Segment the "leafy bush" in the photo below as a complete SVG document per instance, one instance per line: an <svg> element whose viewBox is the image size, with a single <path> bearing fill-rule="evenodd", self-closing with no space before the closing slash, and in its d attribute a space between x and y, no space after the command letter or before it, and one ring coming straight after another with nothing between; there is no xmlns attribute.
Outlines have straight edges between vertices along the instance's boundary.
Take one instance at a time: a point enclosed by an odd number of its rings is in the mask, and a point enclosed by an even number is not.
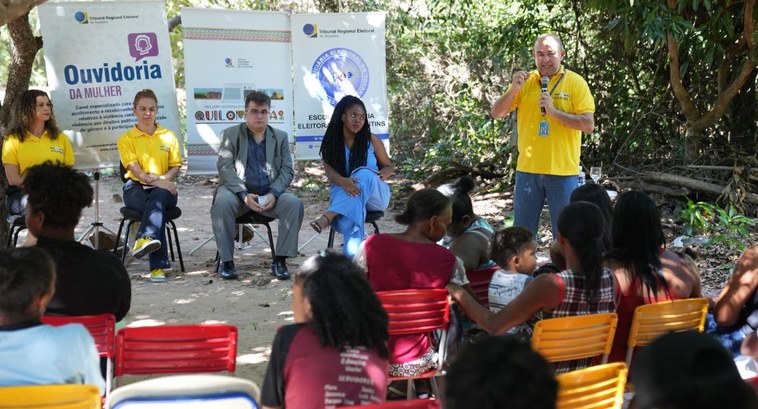
<svg viewBox="0 0 758 409"><path fill-rule="evenodd" d="M694 202L688 199L686 207L680 214L680 219L684 221L684 233L691 236L698 235L710 235L711 237L706 244L708 246L719 243L724 243L731 249L743 252L746 248L745 239L751 238L747 227L756 226L756 220L737 213L732 205L724 209L715 204L704 202Z"/></svg>

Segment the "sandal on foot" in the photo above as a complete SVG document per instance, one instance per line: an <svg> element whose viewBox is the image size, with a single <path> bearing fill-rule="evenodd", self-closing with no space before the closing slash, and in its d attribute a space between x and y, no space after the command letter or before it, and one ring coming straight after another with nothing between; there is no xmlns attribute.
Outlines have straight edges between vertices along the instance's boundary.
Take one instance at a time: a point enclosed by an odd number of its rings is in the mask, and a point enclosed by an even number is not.
<svg viewBox="0 0 758 409"><path fill-rule="evenodd" d="M320 217L313 221L309 224L317 233L321 233L323 229L325 229L331 222L327 216L325 215L321 215ZM323 225L322 225L318 222L323 219L327 219L327 223Z"/></svg>

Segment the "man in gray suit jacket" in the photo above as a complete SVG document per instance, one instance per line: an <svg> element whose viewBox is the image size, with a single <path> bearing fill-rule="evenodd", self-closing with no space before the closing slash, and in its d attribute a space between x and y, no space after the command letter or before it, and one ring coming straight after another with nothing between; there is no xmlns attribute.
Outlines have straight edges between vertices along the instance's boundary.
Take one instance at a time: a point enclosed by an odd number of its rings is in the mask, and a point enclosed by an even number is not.
<svg viewBox="0 0 758 409"><path fill-rule="evenodd" d="M226 129L222 132L217 165L221 185L217 189L211 209L212 226L221 263L221 278L234 280L238 277L233 260L233 244L236 218L248 212L253 211L278 220L279 225L275 259L272 265L272 275L283 281L290 277L286 264L286 257L296 257L299 231L304 217L304 208L301 200L286 191L292 181L294 174L293 162L286 133L268 125L271 101L268 95L259 91L253 91L245 98L245 122Z"/></svg>

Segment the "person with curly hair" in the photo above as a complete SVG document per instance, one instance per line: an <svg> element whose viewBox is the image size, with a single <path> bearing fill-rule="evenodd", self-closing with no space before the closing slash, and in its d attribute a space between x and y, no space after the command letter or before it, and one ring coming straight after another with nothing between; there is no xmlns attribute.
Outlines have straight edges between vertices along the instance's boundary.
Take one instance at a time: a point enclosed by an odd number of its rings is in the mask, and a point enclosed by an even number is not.
<svg viewBox="0 0 758 409"><path fill-rule="evenodd" d="M295 275L292 290L292 308L295 323L280 328L273 341L270 361L263 382L260 400L264 408L316 409L377 403L385 401L388 365L387 361L388 317L361 270L345 256L325 251L319 255L309 258Z"/></svg>
<svg viewBox="0 0 758 409"><path fill-rule="evenodd" d="M322 142L320 151L326 175L331 184L330 193L330 205L326 213L309 224L318 233L330 225L343 235L344 251L347 256L353 257L364 237L364 223L367 211L378 211L386 209L389 205L390 193L389 185L385 181L394 174L394 167L381 140L371 132L364 103L358 98L353 96L345 96L336 105Z"/></svg>
<svg viewBox="0 0 758 409"><path fill-rule="evenodd" d="M6 203L10 214L19 215L24 215L26 198L25 194L22 189L27 170L33 166L49 161L60 163L69 166L73 166L75 162L73 149L69 138L58 129L51 101L45 92L38 90L26 90L13 106L8 132L5 136L2 148L2 160L8 184L8 188L6 192Z"/></svg>
<svg viewBox="0 0 758 409"><path fill-rule="evenodd" d="M166 212L177 205L178 191L174 181L178 175L182 162L178 141L174 133L157 123L158 104L157 97L152 90L144 89L135 95L133 103L133 111L138 123L119 137L117 143L121 163L127 172L122 176L127 179L123 187L125 206L143 213L132 254L137 259L149 254L150 281L155 282L166 282L164 270L170 266L165 234Z"/></svg>

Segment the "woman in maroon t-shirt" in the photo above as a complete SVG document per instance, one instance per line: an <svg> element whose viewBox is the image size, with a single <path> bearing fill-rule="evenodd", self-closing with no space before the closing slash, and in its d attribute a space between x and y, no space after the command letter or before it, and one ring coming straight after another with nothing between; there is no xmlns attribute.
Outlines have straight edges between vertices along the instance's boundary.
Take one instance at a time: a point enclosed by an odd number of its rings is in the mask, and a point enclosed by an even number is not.
<svg viewBox="0 0 758 409"><path fill-rule="evenodd" d="M272 345L271 359L263 382L261 397L263 408L315 409L368 404L384 402L388 375L388 351L386 343L388 338L388 317L360 269L347 258L341 255L324 252L305 261L294 278L292 302L295 323L279 328Z"/></svg>

